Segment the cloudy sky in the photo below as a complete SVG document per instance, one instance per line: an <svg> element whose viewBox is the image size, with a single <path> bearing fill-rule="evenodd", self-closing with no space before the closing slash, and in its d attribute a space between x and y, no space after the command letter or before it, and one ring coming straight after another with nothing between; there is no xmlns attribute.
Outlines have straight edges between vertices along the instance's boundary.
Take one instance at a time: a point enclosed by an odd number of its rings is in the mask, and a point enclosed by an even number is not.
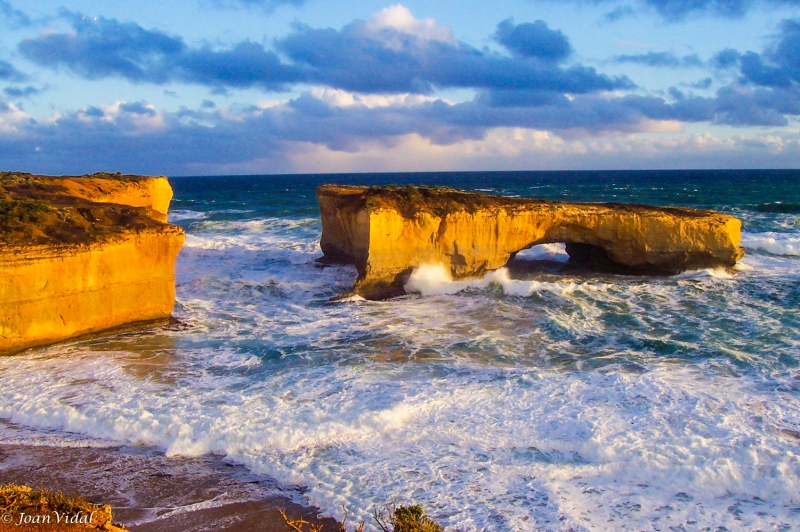
<svg viewBox="0 0 800 532"><path fill-rule="evenodd" d="M0 0L0 169L50 173L82 173L100 170L172 175L457 170L697 168L798 168L800 161L800 0L461 0L457 2L407 0L400 4L366 0L175 0L168 2L113 0Z"/></svg>

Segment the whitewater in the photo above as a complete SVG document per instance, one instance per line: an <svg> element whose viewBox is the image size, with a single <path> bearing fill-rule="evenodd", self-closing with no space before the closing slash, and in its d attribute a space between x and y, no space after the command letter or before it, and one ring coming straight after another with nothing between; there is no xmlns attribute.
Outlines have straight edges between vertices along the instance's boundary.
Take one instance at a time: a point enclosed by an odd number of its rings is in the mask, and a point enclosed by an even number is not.
<svg viewBox="0 0 800 532"><path fill-rule="evenodd" d="M388 503L419 503L448 530L478 531L587 530L789 530L800 523L800 173L562 173L291 176L176 178L170 221L186 228L187 240L177 262L177 326L70 343L0 360L0 418L8 423L0 432L0 441L45 445L111 445L123 443L158 447L169 456L218 455L296 490L298 500L341 518L343 504L358 519ZM716 208L742 218L745 257L735 269L695 271L668 277L623 276L593 273L569 266L563 245L551 244L526 250L511 264L480 279L454 281L440 265L421 265L409 279L406 296L386 301L329 301L350 287L357 272L350 266L322 266L314 187L321 182L384 183L433 183L503 194L587 201L618 201Z"/></svg>

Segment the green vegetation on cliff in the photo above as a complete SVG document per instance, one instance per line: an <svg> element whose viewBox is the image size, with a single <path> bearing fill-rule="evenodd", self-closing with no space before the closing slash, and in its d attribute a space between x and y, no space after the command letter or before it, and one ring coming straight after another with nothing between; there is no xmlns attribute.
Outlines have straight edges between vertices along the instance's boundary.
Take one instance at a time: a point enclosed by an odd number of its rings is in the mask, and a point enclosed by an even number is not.
<svg viewBox="0 0 800 532"><path fill-rule="evenodd" d="M519 208L529 208L532 202L542 205L554 205L560 202L551 200L493 195L461 190L441 186L388 185L364 187L359 195L352 194L345 196L347 201L362 201L369 212L384 208L392 208L402 213L404 217L413 218L418 212L429 212L441 217L454 212L467 212L471 214L484 209L503 208L509 211ZM685 217L699 217L707 215L712 211L670 207L647 206L636 204L598 203L598 204L612 207L618 212L655 213L675 214Z"/></svg>
<svg viewBox="0 0 800 532"><path fill-rule="evenodd" d="M75 197L65 185L65 179L71 179L77 182L136 182L147 177L101 173L72 178L64 178L13 172L0 172L0 245L15 246L86 243L129 230L138 230L161 225L150 216L146 209L109 203L98 203Z"/></svg>
<svg viewBox="0 0 800 532"><path fill-rule="evenodd" d="M364 189L363 196L367 209L373 211L383 207L394 208L403 213L405 217L412 218L419 212L431 212L441 217L451 212L462 211L473 213L482 208L501 205L510 208L523 204L525 200L519 198L492 196L464 191L441 186L387 185L389 186L372 186Z"/></svg>

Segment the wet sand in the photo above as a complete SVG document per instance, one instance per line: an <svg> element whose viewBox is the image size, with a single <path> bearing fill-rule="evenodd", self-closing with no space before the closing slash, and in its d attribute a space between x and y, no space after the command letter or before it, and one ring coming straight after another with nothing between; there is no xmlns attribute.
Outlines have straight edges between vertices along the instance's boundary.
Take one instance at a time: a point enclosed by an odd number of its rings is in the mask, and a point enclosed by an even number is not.
<svg viewBox="0 0 800 532"><path fill-rule="evenodd" d="M245 532L279 532L290 531L277 511L283 508L290 517L322 523L325 531L338 531L338 524L331 518L319 519L317 510L294 502L302 498L302 488L280 486L269 478L252 474L242 467L228 463L219 457L207 456L195 458L168 458L156 450L131 446L109 447L61 447L0 443L0 484L13 483L63 492L68 495L79 495L92 502L112 505L114 522L124 524L132 532L230 531ZM7 530L19 530L13 526L8 526Z"/></svg>

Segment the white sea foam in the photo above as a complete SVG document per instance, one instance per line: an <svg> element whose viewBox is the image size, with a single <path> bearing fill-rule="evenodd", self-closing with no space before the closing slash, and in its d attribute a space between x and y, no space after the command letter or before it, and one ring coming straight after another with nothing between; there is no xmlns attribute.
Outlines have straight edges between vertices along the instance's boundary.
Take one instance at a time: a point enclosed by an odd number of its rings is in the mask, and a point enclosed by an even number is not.
<svg viewBox="0 0 800 532"><path fill-rule="evenodd" d="M680 273L674 276L677 279L697 279L707 277L718 279L733 279L733 275L725 268L707 268L700 270L692 270ZM741 271L747 271L748 268L752 269L752 267L745 265L738 268Z"/></svg>
<svg viewBox="0 0 800 532"><path fill-rule="evenodd" d="M734 268L735 271L739 271L748 276L765 276L781 278L800 275L800 263L796 256L786 255L779 255L768 253L750 248L750 249Z"/></svg>
<svg viewBox="0 0 800 532"><path fill-rule="evenodd" d="M170 210L168 216L169 222L173 223L181 221L194 220L200 220L208 218L208 214L204 212L194 211L186 209L176 209L174 210Z"/></svg>
<svg viewBox="0 0 800 532"><path fill-rule="evenodd" d="M73 434L56 431L33 430L22 426L9 424L0 420L0 445L21 445L37 447L93 448L106 448L118 446L120 442L96 438L91 438L77 434Z"/></svg>
<svg viewBox="0 0 800 532"><path fill-rule="evenodd" d="M595 291L608 289L609 284L598 284L567 282L548 282L517 280L511 278L507 268L502 268L488 273L479 279L454 280L446 267L440 264L418 266L412 273L405 286L406 291L419 293L425 296L436 295L450 295L471 289L485 289L494 284L500 286L506 295L526 297L538 292L547 291L559 294L569 294L578 290L586 290Z"/></svg>
<svg viewBox="0 0 800 532"><path fill-rule="evenodd" d="M220 210L215 210L211 212L217 213L224 214L245 214L254 212L254 210L250 209L218 209Z"/></svg>
<svg viewBox="0 0 800 532"><path fill-rule="evenodd" d="M177 264L177 316L191 326L187 330L76 343L0 361L0 418L29 428L81 435L87 441L131 442L158 446L170 455L219 454L287 484L305 486L308 501L339 517L342 503L359 519L374 507L393 500L420 503L449 529L501 531L687 528L769 529L800 525L800 455L794 433L800 430L800 373L780 361L796 358L796 310L785 304L798 290L779 265L797 262L794 258L755 253L745 258L754 270L720 280L713 271L660 279L631 277L536 281L512 279L504 268L477 280L453 281L441 265L416 269L408 283L423 295L378 302L327 303L328 298L349 289L356 274L352 267L317 267L319 221L275 218L245 221L203 221L194 225ZM762 281L763 261L772 261L775 276Z"/></svg>
<svg viewBox="0 0 800 532"><path fill-rule="evenodd" d="M796 256L800 256L800 236L796 233L778 233L774 232L756 233L745 233L742 234L742 246L748 249L761 250L775 255Z"/></svg>
<svg viewBox="0 0 800 532"><path fill-rule="evenodd" d="M411 377L397 382L380 374L392 368L346 367L269 376L260 381L217 382L211 374L185 375L185 386L167 388L139 380L112 361L96 359L71 370L48 361L25 361L22 372L4 362L0 384L25 388L0 398L0 416L30 426L79 432L105 438L162 446L170 455L195 456L213 451L286 483L307 485L310 501L334 512L342 503L357 512L394 497L414 497L452 528L467 530L510 530L565 529L576 525L602 531L612 521L635 529L649 528L656 518L679 524L691 520L736 528L758 527L774 521L791 522L790 508L800 503L800 468L794 442L775 427L777 421L798 427L800 407L791 395L778 401L729 377L708 378L692 370L664 366L641 375L618 372L564 374L545 371L494 371L447 376L428 383ZM83 393L78 401L57 381L81 376ZM728 509L737 503L743 508L743 522Z"/></svg>

